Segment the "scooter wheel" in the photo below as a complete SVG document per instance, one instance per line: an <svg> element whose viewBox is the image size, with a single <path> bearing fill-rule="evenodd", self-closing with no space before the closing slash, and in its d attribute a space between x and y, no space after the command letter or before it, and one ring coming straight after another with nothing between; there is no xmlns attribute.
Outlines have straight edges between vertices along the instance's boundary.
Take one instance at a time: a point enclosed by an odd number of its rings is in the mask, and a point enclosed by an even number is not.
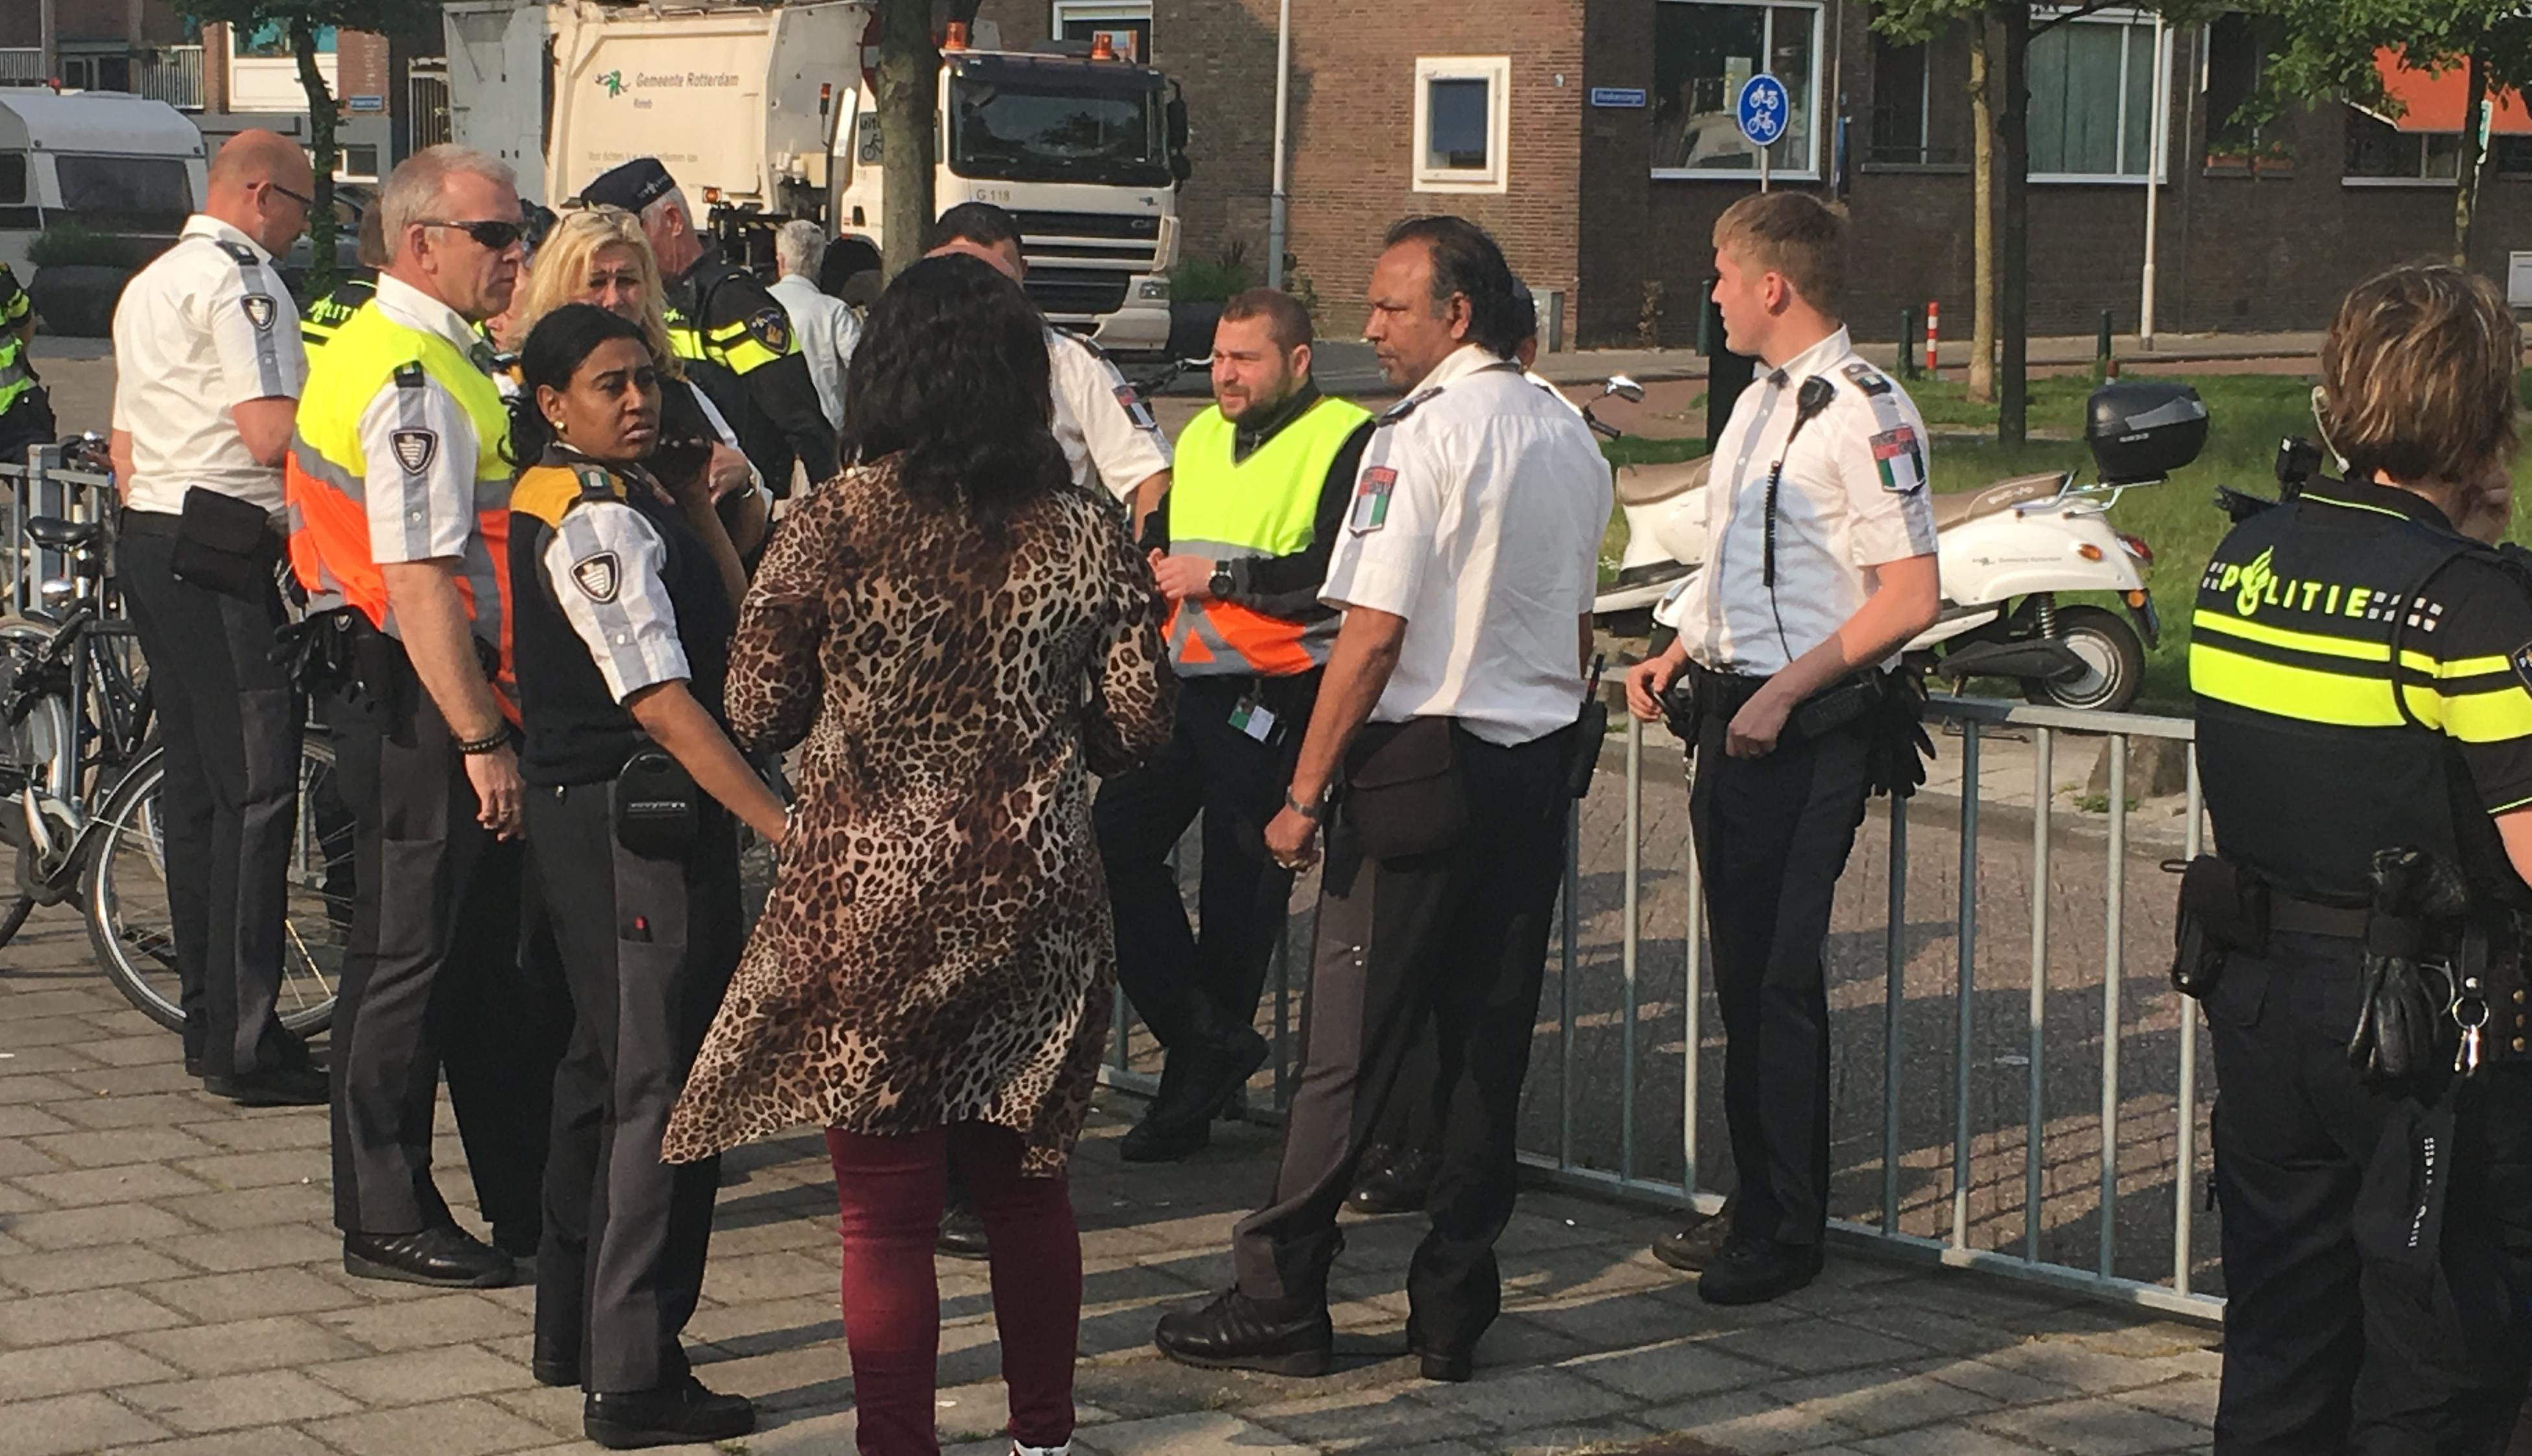
<svg viewBox="0 0 2532 1456"><path fill-rule="evenodd" d="M2056 614L2060 641L2087 665L2084 673L2058 681L2036 680L2025 683L2029 701L2076 710L2117 712L2130 708L2141 690L2145 665L2145 649L2135 629L2119 614L2098 607L2080 606L2059 609Z"/></svg>

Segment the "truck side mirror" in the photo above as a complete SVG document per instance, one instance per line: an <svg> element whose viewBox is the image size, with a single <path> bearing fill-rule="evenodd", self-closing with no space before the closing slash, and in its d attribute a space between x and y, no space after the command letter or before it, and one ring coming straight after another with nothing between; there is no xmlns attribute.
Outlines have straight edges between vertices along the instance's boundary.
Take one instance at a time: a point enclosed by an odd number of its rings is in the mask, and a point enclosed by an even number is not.
<svg viewBox="0 0 2532 1456"><path fill-rule="evenodd" d="M1187 108L1181 90L1176 82L1172 82L1173 96L1166 106L1166 120L1169 149L1174 152L1183 152L1190 143L1190 128Z"/></svg>
<svg viewBox="0 0 2532 1456"><path fill-rule="evenodd" d="M1173 152L1170 161L1170 169L1177 183L1182 185L1188 181L1192 173L1192 167L1189 158L1182 152Z"/></svg>

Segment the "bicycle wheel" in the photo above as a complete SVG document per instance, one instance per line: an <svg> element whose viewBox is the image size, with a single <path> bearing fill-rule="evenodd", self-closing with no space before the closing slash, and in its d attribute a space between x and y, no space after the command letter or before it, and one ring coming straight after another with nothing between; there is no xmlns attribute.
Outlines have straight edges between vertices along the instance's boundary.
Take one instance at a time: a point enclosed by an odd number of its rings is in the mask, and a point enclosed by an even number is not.
<svg viewBox="0 0 2532 1456"><path fill-rule="evenodd" d="M182 1028L180 986L166 893L163 837L156 806L164 767L162 751L152 749L118 786L100 815L83 891L89 933L97 960L127 999L162 1025ZM279 1011L284 1026L305 1036L328 1025L350 929L354 826L337 788L331 744L312 729L303 742L296 829L288 871Z"/></svg>

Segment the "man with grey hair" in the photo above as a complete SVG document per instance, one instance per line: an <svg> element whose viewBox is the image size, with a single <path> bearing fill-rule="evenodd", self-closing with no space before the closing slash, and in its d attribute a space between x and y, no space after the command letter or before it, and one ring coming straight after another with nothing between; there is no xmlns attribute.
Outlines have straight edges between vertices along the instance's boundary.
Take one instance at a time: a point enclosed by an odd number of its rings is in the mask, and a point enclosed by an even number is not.
<svg viewBox="0 0 2532 1456"><path fill-rule="evenodd" d="M843 423L843 372L861 336L860 317L846 304L821 291L816 283L829 242L823 229L814 221L794 218L777 229L775 240L778 277L770 290L788 315L829 425L840 431Z"/></svg>
<svg viewBox="0 0 2532 1456"><path fill-rule="evenodd" d="M836 468L836 441L784 307L743 267L725 260L697 234L695 216L674 180L656 157L642 156L616 166L584 187L580 201L593 205L614 205L639 216L665 282L669 334L681 358L725 369L739 379L750 405L738 427L741 447L777 496L788 496L795 457L813 483L830 479Z"/></svg>
<svg viewBox="0 0 2532 1456"><path fill-rule="evenodd" d="M524 982L517 954L522 798L507 643L508 417L478 323L507 308L522 265L522 210L510 167L479 152L443 144L399 165L379 197L387 261L373 300L354 313L317 356L301 402L286 471L293 569L354 672L318 692L356 832L356 892L332 1030L334 1204L347 1272L362 1277L469 1288L505 1285L541 1237L540 1187L556 1042L549 1032L551 1002ZM492 1248L458 1227L430 1174L433 1103L443 1068Z"/></svg>

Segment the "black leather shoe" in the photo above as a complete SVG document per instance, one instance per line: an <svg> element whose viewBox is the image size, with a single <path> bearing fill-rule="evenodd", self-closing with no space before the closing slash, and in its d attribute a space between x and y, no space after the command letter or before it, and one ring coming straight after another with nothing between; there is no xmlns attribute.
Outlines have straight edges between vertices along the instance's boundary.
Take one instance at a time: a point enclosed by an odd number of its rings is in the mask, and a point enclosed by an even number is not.
<svg viewBox="0 0 2532 1456"><path fill-rule="evenodd" d="M1210 1118L1190 1124L1167 1124L1157 1117L1157 1105L1120 1140L1119 1151L1122 1161L1138 1163L1170 1162L1182 1159L1208 1147L1210 1142Z"/></svg>
<svg viewBox="0 0 2532 1456"><path fill-rule="evenodd" d="M729 1440L753 1432L756 1424L753 1403L746 1397L714 1393L689 1373L681 1382L642 1392L589 1394L584 1402L584 1432L589 1440L611 1450Z"/></svg>
<svg viewBox="0 0 2532 1456"><path fill-rule="evenodd" d="M1730 1220L1728 1212L1708 1217L1654 1240L1650 1252L1664 1264L1686 1273L1699 1273L1716 1262L1730 1237Z"/></svg>
<svg viewBox="0 0 2532 1456"><path fill-rule="evenodd" d="M1473 1352L1451 1352L1428 1346L1410 1316L1407 1332L1409 1353L1418 1358L1421 1377L1429 1381L1456 1383L1466 1383L1473 1377Z"/></svg>
<svg viewBox="0 0 2532 1456"><path fill-rule="evenodd" d="M396 1235L346 1234L344 1238L343 1260L346 1272L359 1277L453 1288L488 1288L507 1286L515 1277L512 1259L452 1225L440 1225L416 1233Z"/></svg>
<svg viewBox="0 0 2532 1456"><path fill-rule="evenodd" d="M1208 1369L1233 1369L1287 1375L1323 1375L1330 1369L1333 1345L1333 1324L1323 1302L1291 1300L1284 1308L1250 1298L1233 1289L1200 1310L1176 1310L1163 1316L1156 1327L1155 1344L1167 1357L1185 1365Z"/></svg>
<svg viewBox="0 0 2532 1456"><path fill-rule="evenodd" d="M989 1244L981 1217L973 1207L962 1201L946 1207L936 1242L937 1252L947 1256L972 1260L986 1259L989 1254Z"/></svg>
<svg viewBox="0 0 2532 1456"><path fill-rule="evenodd" d="M208 1074L201 1078L204 1091L248 1107L290 1106L316 1106L326 1104L330 1093L326 1073L303 1066L265 1068L250 1073L226 1076Z"/></svg>
<svg viewBox="0 0 2532 1456"><path fill-rule="evenodd" d="M1349 1199L1351 1207L1364 1214L1388 1214L1420 1211L1426 1204L1434 1172L1434 1159L1417 1151L1397 1151L1378 1161L1367 1161Z"/></svg>
<svg viewBox="0 0 2532 1456"><path fill-rule="evenodd" d="M203 1065L201 1055L188 1052L183 1061L184 1070L187 1077L198 1078L203 1077Z"/></svg>
<svg viewBox="0 0 2532 1456"><path fill-rule="evenodd" d="M533 1377L541 1385L556 1389L580 1385L579 1362L576 1358L568 1359L539 1349L532 1354L531 1370Z"/></svg>
<svg viewBox="0 0 2532 1456"><path fill-rule="evenodd" d="M1753 1305L1771 1301L1809 1285L1824 1266L1820 1245L1792 1245L1764 1239L1740 1239L1726 1242L1716 1259L1703 1271L1698 1282L1698 1296L1709 1305L1728 1306Z"/></svg>

